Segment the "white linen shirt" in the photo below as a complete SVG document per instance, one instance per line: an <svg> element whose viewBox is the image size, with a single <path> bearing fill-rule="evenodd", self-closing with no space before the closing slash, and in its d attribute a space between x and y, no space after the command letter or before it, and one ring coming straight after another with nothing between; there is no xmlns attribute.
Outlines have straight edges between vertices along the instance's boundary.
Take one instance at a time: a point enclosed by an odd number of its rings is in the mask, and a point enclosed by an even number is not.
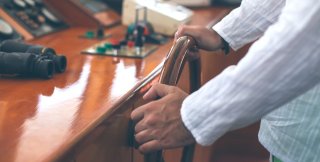
<svg viewBox="0 0 320 162"><path fill-rule="evenodd" d="M318 86L320 79L320 4L318 0L243 0L241 6L233 11L220 22L212 28L225 39L230 45L235 50L259 38L251 47L246 55L237 65L228 68L197 91L186 98L182 104L181 113L183 122L199 144L204 145L210 145L226 132L246 126L264 117L261 127L259 138L263 145L273 154L284 161L320 161L320 152L318 143L320 134L320 85ZM272 120L284 119L276 122Z"/></svg>

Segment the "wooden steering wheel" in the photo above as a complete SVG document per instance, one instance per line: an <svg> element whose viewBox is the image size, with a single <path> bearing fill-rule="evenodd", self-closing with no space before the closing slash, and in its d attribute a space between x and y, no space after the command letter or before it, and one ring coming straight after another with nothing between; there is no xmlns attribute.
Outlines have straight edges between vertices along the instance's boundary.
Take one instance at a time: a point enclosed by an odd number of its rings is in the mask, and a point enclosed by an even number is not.
<svg viewBox="0 0 320 162"><path fill-rule="evenodd" d="M188 36L183 36L178 39L174 44L169 52L162 68L161 74L160 76L159 83L170 85L176 85L179 79L186 61L188 61L189 65L190 89L189 87L191 93L197 90L200 86L200 70L201 72L200 65L200 59L198 58L189 59L188 54L190 50L196 46L196 42L192 37ZM184 147L181 159L181 162L192 162L195 145L193 144ZM162 155L162 150L154 153L149 153L144 156L144 162L164 162Z"/></svg>

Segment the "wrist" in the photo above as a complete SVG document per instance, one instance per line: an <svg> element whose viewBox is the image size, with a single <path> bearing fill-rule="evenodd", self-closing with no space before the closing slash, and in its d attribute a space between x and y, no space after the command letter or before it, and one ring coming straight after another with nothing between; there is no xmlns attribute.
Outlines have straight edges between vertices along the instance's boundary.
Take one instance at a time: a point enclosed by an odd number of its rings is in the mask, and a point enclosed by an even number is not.
<svg viewBox="0 0 320 162"><path fill-rule="evenodd" d="M217 32L212 28L212 31L216 34L216 38L218 38L218 46L217 50L220 49L224 52L225 56L226 55L230 52L230 47L228 42Z"/></svg>
<svg viewBox="0 0 320 162"><path fill-rule="evenodd" d="M224 38L220 36L221 40L221 48L224 52L225 56L226 55L230 53L230 48L229 44Z"/></svg>

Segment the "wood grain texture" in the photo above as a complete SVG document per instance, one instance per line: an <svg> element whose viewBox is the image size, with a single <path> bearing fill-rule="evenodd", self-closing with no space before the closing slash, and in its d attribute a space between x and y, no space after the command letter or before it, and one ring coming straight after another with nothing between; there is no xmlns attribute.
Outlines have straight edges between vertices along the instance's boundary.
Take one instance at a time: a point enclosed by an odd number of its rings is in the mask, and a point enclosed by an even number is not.
<svg viewBox="0 0 320 162"><path fill-rule="evenodd" d="M150 83L160 72L149 75L164 59L172 44L171 41L161 47L154 53L143 59L134 59L87 55L80 54L80 51L98 42L99 41L79 38L79 36L84 34L89 28L73 27L63 31L42 37L29 42L54 48L60 54L65 54L68 59L68 66L66 72L56 75L50 80L45 80L34 78L25 78L0 76L0 161L6 162L69 161L105 161L116 160L117 162L126 161L131 158L139 160L139 153L134 153L127 144L129 115L132 108L134 108L141 98L141 94L131 95L148 75ZM217 7L213 8L202 8L194 9L195 13L191 24L205 25L213 20L218 20L231 10L228 8ZM113 35L113 39L119 39L123 38L126 27L118 26L105 31ZM211 149L196 147L195 159L208 159ZM180 158L176 152L169 150L164 153L167 162L176 161ZM179 85L188 92L187 69L182 74ZM214 57L217 66L222 67L229 62L222 56L207 54ZM209 60L202 57L202 61L207 60L207 64L212 64ZM205 71L201 74L205 77Z"/></svg>
<svg viewBox="0 0 320 162"><path fill-rule="evenodd" d="M0 151L4 156L0 156L0 161L51 161L65 152L112 114L115 110L114 104L152 71L157 65L161 63L170 44L163 46L154 54L143 60L86 55L80 54L81 50L97 42L93 40L80 39L79 36L87 30L83 28L72 28L61 32L41 38L32 42L55 48L57 52L66 55L69 62L66 72L62 74L56 74L52 80L43 80L35 78L19 78L1 77L0 82L0 101L1 105L0 134ZM120 26L107 31L114 34L114 38L119 38L123 36L124 27Z"/></svg>

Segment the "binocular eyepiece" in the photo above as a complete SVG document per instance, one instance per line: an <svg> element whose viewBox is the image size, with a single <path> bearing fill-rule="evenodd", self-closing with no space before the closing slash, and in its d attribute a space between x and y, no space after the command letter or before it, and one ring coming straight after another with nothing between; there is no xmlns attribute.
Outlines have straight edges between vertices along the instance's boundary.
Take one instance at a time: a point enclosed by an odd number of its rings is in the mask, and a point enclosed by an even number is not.
<svg viewBox="0 0 320 162"><path fill-rule="evenodd" d="M54 70L54 65L53 61L45 59L42 58L37 55L29 53L17 53L19 52L12 53L0 52L0 73L5 74L17 74L33 76L45 78L50 78L53 76Z"/></svg>
<svg viewBox="0 0 320 162"><path fill-rule="evenodd" d="M39 55L43 58L50 60L52 60L54 63L55 71L59 73L61 73L65 71L67 64L67 60L65 56L61 55L57 55L54 49L41 46L37 45L33 45L25 44L24 43L12 40L8 40L3 42L2 42L0 46L0 51L5 52L13 52L30 53L34 54Z"/></svg>
<svg viewBox="0 0 320 162"><path fill-rule="evenodd" d="M45 78L51 78L55 72L61 73L65 71L67 64L67 60L65 56L61 55L57 55L54 49L41 46L37 45L30 45L20 42L12 40L3 41L0 45L0 74L15 74L28 75Z"/></svg>

